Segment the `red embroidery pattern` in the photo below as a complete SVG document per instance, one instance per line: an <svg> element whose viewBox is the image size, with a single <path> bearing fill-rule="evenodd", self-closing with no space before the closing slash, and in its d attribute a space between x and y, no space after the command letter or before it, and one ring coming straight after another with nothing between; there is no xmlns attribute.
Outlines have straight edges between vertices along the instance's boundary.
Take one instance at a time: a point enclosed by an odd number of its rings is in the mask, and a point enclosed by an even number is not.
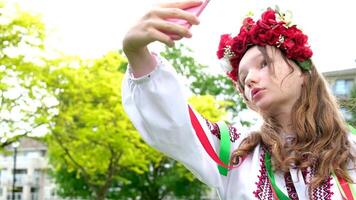
<svg viewBox="0 0 356 200"><path fill-rule="evenodd" d="M309 169L307 168L303 169L301 171L305 185L306 184L310 183L309 182L308 177L307 178L309 171Z"/></svg>
<svg viewBox="0 0 356 200"><path fill-rule="evenodd" d="M260 171L259 169L260 174L258 177L259 181L255 183L257 186L257 188L253 193L257 199L262 200L273 200L273 195L271 185L268 178L264 160L265 155L265 151L264 151L261 156L260 159Z"/></svg>
<svg viewBox="0 0 356 200"><path fill-rule="evenodd" d="M331 187L333 184L331 182L332 177L330 175L319 187L313 190L313 198L311 199L320 200L331 200L332 195L335 194L331 191Z"/></svg>
<svg viewBox="0 0 356 200"><path fill-rule="evenodd" d="M285 173L284 177L286 185L287 193L288 191L288 196L289 196L291 200L299 200L296 190L294 186L292 178L290 172L286 172L288 173Z"/></svg>
<svg viewBox="0 0 356 200"><path fill-rule="evenodd" d="M268 178L266 169L264 163L264 158L266 149L263 147L264 152L262 154L260 158L260 174L258 177L259 181L256 182L257 188L253 193L257 199L262 200L272 200L273 198L272 190L271 185ZM331 190L332 185L331 181L333 176L329 176L319 187L313 190L312 195L312 200L331 200L332 195L335 194ZM297 200L299 199L291 177L290 173L286 173L284 178L285 178L286 185L289 197L293 200ZM311 181L310 180L314 173L314 168L302 169L302 173L304 180L307 184Z"/></svg>
<svg viewBox="0 0 356 200"><path fill-rule="evenodd" d="M236 128L232 126L228 126L230 135L230 141L233 142L237 140L240 136L240 133L238 133Z"/></svg>
<svg viewBox="0 0 356 200"><path fill-rule="evenodd" d="M320 186L312 191L312 200L331 200L332 195L334 194L331 190L331 186L333 185L331 182L332 177L330 175ZM315 173L315 169L312 167L305 170L301 170L305 172L303 174L305 182L310 183L310 179L312 178Z"/></svg>
<svg viewBox="0 0 356 200"><path fill-rule="evenodd" d="M213 135L214 135L220 140L221 136L220 138L220 131L218 126L217 123L212 123L207 120L206 119L206 123L209 129ZM228 126L230 136L230 140L231 142L235 142L240 136L240 132L239 134L236 128L232 126Z"/></svg>

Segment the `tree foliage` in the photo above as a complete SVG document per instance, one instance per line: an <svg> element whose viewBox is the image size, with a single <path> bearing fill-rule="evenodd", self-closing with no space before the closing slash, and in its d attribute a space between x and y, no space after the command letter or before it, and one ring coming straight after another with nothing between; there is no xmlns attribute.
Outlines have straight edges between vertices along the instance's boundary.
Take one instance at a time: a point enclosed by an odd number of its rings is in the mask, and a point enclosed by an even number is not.
<svg viewBox="0 0 356 200"><path fill-rule="evenodd" d="M343 99L339 99L339 101L341 105L341 107L345 108L347 111L351 116L351 118L347 120L349 124L353 126L354 127L356 127L356 86L355 84L350 93L350 94L349 98Z"/></svg>
<svg viewBox="0 0 356 200"><path fill-rule="evenodd" d="M183 165L178 162L166 157L162 157L162 159L155 163L150 161L149 170L140 175L136 175L126 171L122 171L123 177L130 181L119 186L123 189L118 194L117 199L125 199L160 200L166 197L173 197L181 199L198 200L203 198L208 190L208 187L195 178ZM226 115L225 109L227 105L227 103L223 101L216 101L212 95L205 95L203 96L193 96L189 99L189 103L208 120L215 121L223 120Z"/></svg>
<svg viewBox="0 0 356 200"><path fill-rule="evenodd" d="M54 117L52 132L47 138L49 146L50 163L54 166L52 175L60 187L58 192L61 196L100 199L105 197L115 199L162 199L169 196L174 196L186 199L200 199L205 193L208 188L192 176L193 175L180 164L148 146L143 142L124 112L121 103L122 66L125 61L117 52L111 52L102 58L91 62L68 62L67 66L56 69L45 75L47 79L47 87L51 88L58 101L58 115ZM207 118L217 120L226 113L216 108L226 106L223 102L216 101L212 96L192 97L191 104ZM63 66L57 62L57 66Z"/></svg>
<svg viewBox="0 0 356 200"><path fill-rule="evenodd" d="M44 107L48 108L52 106L50 102L51 98L46 91L45 85L36 78L36 71L40 68L42 63L38 56L43 50L43 46L45 34L44 24L42 23L40 18L22 10L17 6L8 1L0 1L0 31L1 29L0 39L0 128L1 148L15 141L20 137L29 134L36 135L43 134L46 129L46 125L43 121L44 116L41 111Z"/></svg>
<svg viewBox="0 0 356 200"><path fill-rule="evenodd" d="M233 115L235 117L239 111L246 108L246 106L237 92L231 80L226 77L228 76L221 74L213 74L209 71L208 66L200 64L191 56L192 50L180 43L178 43L175 47L171 48L167 48L160 54L164 57L170 62L179 74L183 77L187 79L187 84L190 89L194 94L199 95L211 95L220 100L223 100L229 102L228 109ZM215 66L209 66L212 67L217 67Z"/></svg>
<svg viewBox="0 0 356 200"><path fill-rule="evenodd" d="M126 115L121 104L121 89L120 84L122 80L123 76L117 67L125 60L121 57L117 56L113 53L109 53L108 55L98 60L93 63L84 61L76 61L77 63L68 63L68 66L58 68L52 71L47 77L47 87L51 88L58 101L58 113L53 119L53 126L47 140L49 145L50 162L54 167L55 173L60 173L64 165L68 172L76 172L78 177L82 177L96 199L104 199L113 182L118 176L119 171L125 167L137 173L142 173L145 169L149 160L156 159L147 157L140 151L151 151L142 141L140 137ZM75 69L73 64L78 66Z"/></svg>
<svg viewBox="0 0 356 200"><path fill-rule="evenodd" d="M183 199L201 199L207 188L179 163L163 155L145 144L127 117L121 105L121 83L127 62L118 52L110 52L101 59L93 60L84 60L74 57L65 57L55 60L51 60L41 57L44 50L45 28L39 17L24 12L17 8L15 14L6 13L4 7L8 5L1 0L0 5L0 26L1 30L0 59L0 79L1 127L0 136L4 146L24 135L31 133L50 133L46 136L51 167L51 174L58 185L58 192L62 197L97 199L109 198L114 199L163 199L167 197L177 197ZM200 82L194 82L194 93L201 95L191 99L190 103L207 118L213 121L220 120L226 113L218 109L231 105L215 100L211 95L220 94L220 89L201 84L204 80L211 83L211 79L197 68L193 69L194 60L180 53L169 58L187 65L192 71L187 72L193 80L195 75Z"/></svg>

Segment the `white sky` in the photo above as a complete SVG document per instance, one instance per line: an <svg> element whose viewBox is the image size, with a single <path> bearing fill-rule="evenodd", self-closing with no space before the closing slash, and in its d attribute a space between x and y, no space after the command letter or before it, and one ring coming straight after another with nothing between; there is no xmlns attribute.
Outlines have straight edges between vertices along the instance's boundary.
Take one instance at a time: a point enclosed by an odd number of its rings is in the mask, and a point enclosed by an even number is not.
<svg viewBox="0 0 356 200"><path fill-rule="evenodd" d="M225 33L236 32L239 28L243 17L248 11L252 11L259 16L261 11L269 6L273 7L277 4L283 10L289 10L293 12L293 20L309 37L309 42L314 52L313 59L320 71L329 71L356 67L356 1L351 0L325 1L301 0L212 0L200 17L201 25L192 28L193 38L184 40L185 44L194 50L198 62L220 68L215 54L220 34ZM53 48L60 50L67 54L76 54L86 58L92 58L99 57L110 50L115 50L121 47L122 38L130 26L135 22L153 5L160 1L156 0L129 0L125 1L119 0L17 0L24 9L34 11L43 15L43 19L50 31L47 43Z"/></svg>

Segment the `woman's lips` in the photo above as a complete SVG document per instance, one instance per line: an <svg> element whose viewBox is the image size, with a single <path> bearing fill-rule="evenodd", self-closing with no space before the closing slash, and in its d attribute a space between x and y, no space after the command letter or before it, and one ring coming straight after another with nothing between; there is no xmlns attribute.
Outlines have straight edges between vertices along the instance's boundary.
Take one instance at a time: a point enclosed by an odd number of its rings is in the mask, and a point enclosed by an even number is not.
<svg viewBox="0 0 356 200"><path fill-rule="evenodd" d="M257 97L261 95L258 94L260 94L262 90L265 90L262 88L254 88L251 90L251 94L252 100L256 100Z"/></svg>

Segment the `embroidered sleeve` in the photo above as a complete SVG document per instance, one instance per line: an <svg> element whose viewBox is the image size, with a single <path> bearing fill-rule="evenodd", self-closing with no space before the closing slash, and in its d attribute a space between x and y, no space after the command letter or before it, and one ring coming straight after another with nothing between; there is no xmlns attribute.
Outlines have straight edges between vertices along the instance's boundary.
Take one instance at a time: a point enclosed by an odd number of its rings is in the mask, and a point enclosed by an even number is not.
<svg viewBox="0 0 356 200"><path fill-rule="evenodd" d="M145 76L137 78L131 77L129 69L125 74L122 84L122 101L125 111L145 142L157 150L174 159L180 162L196 176L201 181L213 188L225 188L226 180L222 178L218 171L217 164L209 156L197 137L189 115L187 97L187 91L179 76L167 60L161 59L161 61L157 60L157 65L153 71ZM196 115L205 132L210 132L200 114L196 111ZM214 140L218 141L212 134L206 134L213 147L217 146Z"/></svg>
<svg viewBox="0 0 356 200"><path fill-rule="evenodd" d="M218 126L217 123L213 123L207 120L206 119L206 123L211 133L220 140L220 131ZM231 142L235 142L236 140L240 138L240 134L236 128L230 125L228 127L230 136L230 140Z"/></svg>

